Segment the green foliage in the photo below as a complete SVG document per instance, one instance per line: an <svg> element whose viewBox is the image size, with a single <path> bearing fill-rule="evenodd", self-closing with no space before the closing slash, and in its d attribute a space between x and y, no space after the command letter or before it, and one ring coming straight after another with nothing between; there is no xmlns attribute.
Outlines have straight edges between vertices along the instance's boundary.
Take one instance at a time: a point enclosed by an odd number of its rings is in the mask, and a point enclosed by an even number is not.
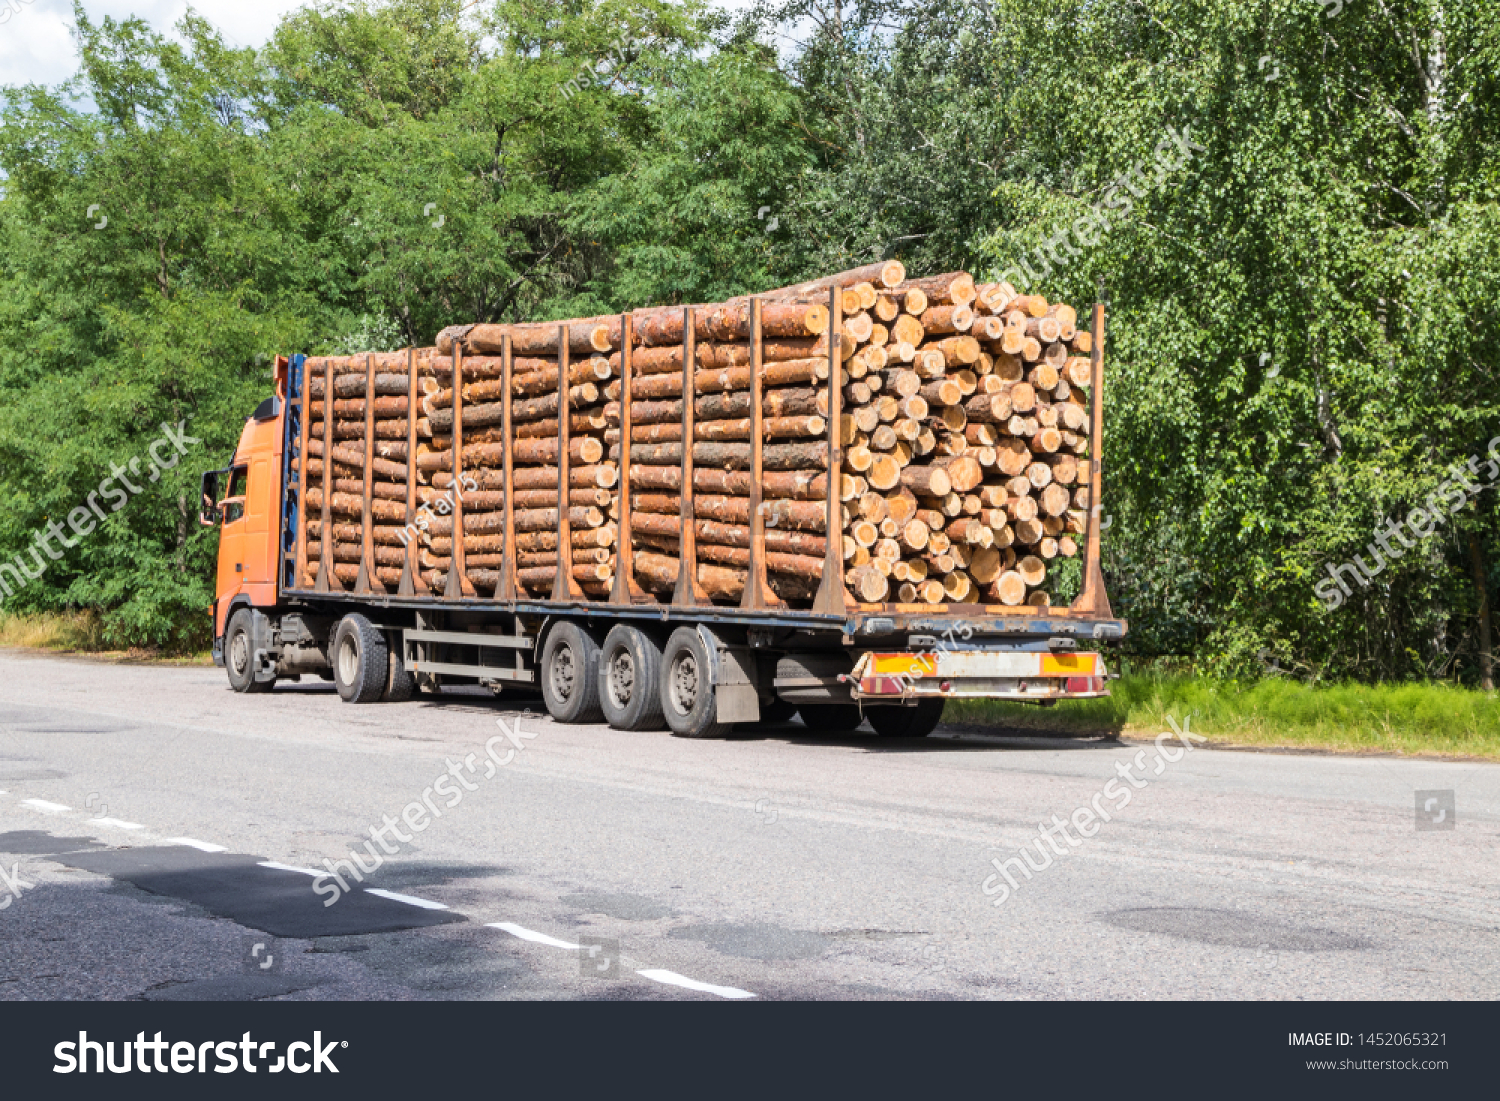
<svg viewBox="0 0 1500 1101"><path fill-rule="evenodd" d="M169 37L135 20L93 22L77 7L79 72L65 87L5 89L0 137L0 556L19 553L40 526L77 506L115 464L138 455L163 424L188 419L202 452L163 478L6 603L19 609L97 609L113 642L195 645L211 593L214 538L193 522L196 471L221 464L266 385L272 355L422 345L448 323L588 315L648 304L710 301L890 256L920 275L971 267L1082 307L1108 286L1105 567L1116 612L1131 620L1135 655L1187 655L1215 674L1258 673L1263 658L1332 678L1476 678L1479 572L1492 590L1500 538L1490 489L1330 611L1314 589L1330 567L1364 555L1386 517L1402 517L1496 435L1500 25L1494 0L1354 0L1338 10L1306 0L1088 0L772 0L731 18L705 5L664 0L338 0L288 14L263 50L233 49L191 13Z"/></svg>
<svg viewBox="0 0 1500 1101"><path fill-rule="evenodd" d="M1258 649L1286 651L1334 676L1449 676L1460 659L1472 675L1476 603L1466 536L1474 532L1489 563L1497 548L1493 490L1333 612L1313 594L1326 569L1364 551L1385 516L1404 516L1459 464L1483 455L1497 430L1495 294L1500 268L1496 197L1496 23L1493 3L1348 4L1339 15L1309 3L1087 3L998 4L1010 127L1026 170L1000 188L1005 220L981 245L997 273L1028 256L1048 296L1083 302L1101 279L1111 288L1106 496L1116 588L1151 626L1134 644L1213 654L1221 671L1254 669ZM1060 245L1056 263L1043 258L1041 242L1102 201L1110 184L1152 154L1171 127L1205 147L1134 200L1133 210L1092 246ZM1134 586L1150 578L1155 597Z"/></svg>

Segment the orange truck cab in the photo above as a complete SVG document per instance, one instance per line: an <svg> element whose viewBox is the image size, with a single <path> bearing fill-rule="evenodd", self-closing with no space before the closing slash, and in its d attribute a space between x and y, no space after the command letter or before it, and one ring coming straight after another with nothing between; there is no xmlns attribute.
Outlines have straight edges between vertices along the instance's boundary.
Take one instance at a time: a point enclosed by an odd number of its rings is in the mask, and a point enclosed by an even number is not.
<svg viewBox="0 0 1500 1101"><path fill-rule="evenodd" d="M230 618L241 609L274 609L278 602L278 568L281 536L280 509L285 473L283 413L285 406L290 361L280 356L275 365L276 392L259 406L246 423L228 467L203 474L201 523L221 529L213 614L215 664L224 666L223 642ZM239 655L244 662L253 659L254 654Z"/></svg>

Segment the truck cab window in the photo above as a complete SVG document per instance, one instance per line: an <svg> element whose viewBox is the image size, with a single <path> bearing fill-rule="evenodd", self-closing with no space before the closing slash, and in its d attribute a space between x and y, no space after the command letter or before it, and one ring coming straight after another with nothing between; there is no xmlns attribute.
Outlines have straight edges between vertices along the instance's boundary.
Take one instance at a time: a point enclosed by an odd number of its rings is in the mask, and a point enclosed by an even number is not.
<svg viewBox="0 0 1500 1101"><path fill-rule="evenodd" d="M247 467L239 466L232 470L227 494L222 504L224 524L232 523L244 518L244 499L247 477Z"/></svg>

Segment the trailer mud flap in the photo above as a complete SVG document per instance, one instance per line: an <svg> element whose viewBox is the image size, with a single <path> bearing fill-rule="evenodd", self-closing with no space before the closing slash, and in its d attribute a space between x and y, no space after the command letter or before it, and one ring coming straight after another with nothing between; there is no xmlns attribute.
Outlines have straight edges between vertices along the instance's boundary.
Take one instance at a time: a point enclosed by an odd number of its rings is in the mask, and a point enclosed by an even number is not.
<svg viewBox="0 0 1500 1101"><path fill-rule="evenodd" d="M698 629L709 651L716 658L713 673L717 708L716 721L720 723L755 723L760 721L760 701L756 678L757 666L755 653L748 648L728 646L712 632L700 625Z"/></svg>

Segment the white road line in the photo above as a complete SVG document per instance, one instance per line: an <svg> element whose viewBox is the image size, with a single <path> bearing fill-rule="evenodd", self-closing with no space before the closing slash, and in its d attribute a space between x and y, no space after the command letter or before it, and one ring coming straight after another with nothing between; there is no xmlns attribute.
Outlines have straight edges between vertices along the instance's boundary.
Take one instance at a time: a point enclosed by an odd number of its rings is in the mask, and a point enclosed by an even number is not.
<svg viewBox="0 0 1500 1101"><path fill-rule="evenodd" d="M445 904L382 889L365 888L366 893L374 895L391 900L427 909L445 910L450 908Z"/></svg>
<svg viewBox="0 0 1500 1101"><path fill-rule="evenodd" d="M757 997L754 993L730 987L720 986L699 982L669 971L652 969L636 971L639 975L657 982L715 995L723 998L736 1000L751 999Z"/></svg>
<svg viewBox="0 0 1500 1101"><path fill-rule="evenodd" d="M309 869L285 864L273 861L258 862L258 866L274 870L282 870L304 874L316 878L327 876L328 872Z"/></svg>
<svg viewBox="0 0 1500 1101"><path fill-rule="evenodd" d="M180 837L178 838L167 838L165 843L190 847L209 853L228 852L226 847L190 838Z"/></svg>
<svg viewBox="0 0 1500 1101"><path fill-rule="evenodd" d="M129 822L113 818L104 817L91 820L92 824L96 825L128 830L137 830L146 828L142 825Z"/></svg>
<svg viewBox="0 0 1500 1101"><path fill-rule="evenodd" d="M49 813L61 813L70 811L72 808L64 805L38 799L25 799L22 804Z"/></svg>
<svg viewBox="0 0 1500 1101"><path fill-rule="evenodd" d="M489 927L503 930L518 938L567 950L576 951L581 947L577 944L568 942L510 923L489 923Z"/></svg>

